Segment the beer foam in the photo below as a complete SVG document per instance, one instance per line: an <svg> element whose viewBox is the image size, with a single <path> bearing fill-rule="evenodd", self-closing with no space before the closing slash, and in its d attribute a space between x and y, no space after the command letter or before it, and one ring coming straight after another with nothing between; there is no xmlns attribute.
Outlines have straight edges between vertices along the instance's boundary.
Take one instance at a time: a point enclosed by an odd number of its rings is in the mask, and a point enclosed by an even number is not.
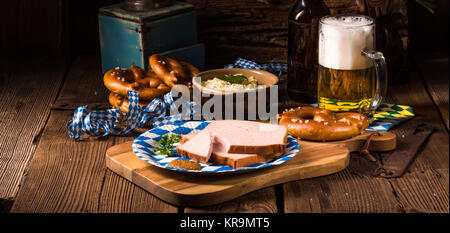
<svg viewBox="0 0 450 233"><path fill-rule="evenodd" d="M361 55L361 50L368 49L374 49L375 45L375 31L373 19L363 16L330 16L322 19L319 40L319 64L325 67L342 70L350 70L365 69L373 66L373 62L369 59Z"/></svg>
<svg viewBox="0 0 450 233"><path fill-rule="evenodd" d="M357 27L369 25L373 23L372 19L365 16L352 15L350 16L336 16L326 17L321 20L322 23L329 25L339 26L346 27Z"/></svg>

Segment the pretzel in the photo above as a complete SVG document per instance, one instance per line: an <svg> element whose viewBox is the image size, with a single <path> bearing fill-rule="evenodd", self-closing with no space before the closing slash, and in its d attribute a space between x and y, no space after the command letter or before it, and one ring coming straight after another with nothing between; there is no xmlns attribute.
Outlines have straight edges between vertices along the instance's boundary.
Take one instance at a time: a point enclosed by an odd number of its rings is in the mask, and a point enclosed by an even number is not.
<svg viewBox="0 0 450 233"><path fill-rule="evenodd" d="M171 88L178 84L184 84L191 88L192 86L192 78L200 71L196 67L186 62L180 61L167 57L157 54L155 54L150 57L149 61L151 68L155 74L159 77Z"/></svg>
<svg viewBox="0 0 450 233"><path fill-rule="evenodd" d="M129 109L129 101L127 97L125 97L113 92L111 92L109 96L109 101L111 105L117 108L123 113L127 113ZM139 105L144 108L150 103L146 101L139 101Z"/></svg>
<svg viewBox="0 0 450 233"><path fill-rule="evenodd" d="M157 97L161 97L165 94L170 91L170 88L159 78L152 72L146 72L140 68L134 65L133 65L128 69L123 69L117 68L109 71L105 73L104 78L104 83L107 88L112 92L116 93L123 96L127 96L128 89L129 90L137 91L140 100L150 101Z"/></svg>
<svg viewBox="0 0 450 233"><path fill-rule="evenodd" d="M334 113L328 110L324 110L312 107L304 106L284 111L283 113L278 115L280 125L284 125L290 134L296 137L309 140L320 141L344 140L360 134L364 130L368 127L369 123L368 118L363 114L351 112L339 113Z"/></svg>

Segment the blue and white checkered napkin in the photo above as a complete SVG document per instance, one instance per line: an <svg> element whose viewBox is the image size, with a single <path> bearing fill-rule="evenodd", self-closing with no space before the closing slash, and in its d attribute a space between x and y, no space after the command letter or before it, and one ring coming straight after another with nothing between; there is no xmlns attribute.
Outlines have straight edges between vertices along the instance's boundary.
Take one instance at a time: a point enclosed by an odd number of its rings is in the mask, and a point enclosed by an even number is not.
<svg viewBox="0 0 450 233"><path fill-rule="evenodd" d="M280 76L282 72L287 72L288 69L287 64L279 63L278 64L275 60L271 63L263 64L261 65L254 62L242 58L238 58L233 64L226 65L225 68L235 68L250 69L254 69L263 70L276 74Z"/></svg>
<svg viewBox="0 0 450 233"><path fill-rule="evenodd" d="M370 121L371 122L369 126L366 130L377 131L387 131L396 125L415 117L413 110L410 106L390 104L386 104L382 103L378 108Z"/></svg>
<svg viewBox="0 0 450 233"><path fill-rule="evenodd" d="M129 107L129 111L126 115L124 122L128 124L121 130L116 129L119 125L115 124L119 121L122 114L119 109L97 110L90 110L87 105L77 108L74 113L73 119L67 123L66 128L69 133L70 138L77 140L81 139L83 133L93 136L105 136L109 134L116 135L124 135L129 133L138 127L143 126L151 118L154 127L158 127L167 124L190 120L195 112L194 107L197 103L193 102L189 102L190 106L190 110L184 114L180 114L165 116L167 108L176 107L172 96L171 91L164 96L164 101L157 98L152 101L149 105L144 108L140 107L138 103L138 93L134 91L128 91ZM287 71L287 64L273 63L260 65L254 62L239 58L234 63L226 66L225 68L233 68L256 69L265 70L280 75L282 71Z"/></svg>
<svg viewBox="0 0 450 233"><path fill-rule="evenodd" d="M116 135L124 135L129 133L138 127L143 126L150 118L155 128L156 127L169 123L173 123L189 119L194 113L194 107L195 103L191 102L189 111L183 114L165 116L168 106L169 108L176 107L174 101L171 92L167 93L164 97L164 102L160 99L156 98L143 109L138 103L138 93L134 91L128 91L129 106L129 110L123 122L127 123L126 127L121 130L116 129L119 125L115 124L119 121L122 114L119 109L97 110L90 110L87 105L77 108L74 113L73 119L67 123L66 128L68 130L70 138L77 140L79 140L84 133L93 136L105 136L109 134Z"/></svg>
<svg viewBox="0 0 450 233"><path fill-rule="evenodd" d="M138 103L138 93L134 91L128 91L129 107L129 111L126 115L124 122L128 124L121 130L117 130L117 124L122 114L119 109L97 110L90 110L87 105L77 108L74 113L73 119L67 123L66 129L68 130L70 138L79 140L83 133L93 136L105 136L109 134L116 135L125 135L142 126L151 118L154 127L158 127L167 124L179 122L192 119L193 114L195 114L194 107L197 103L193 102L189 102L190 108L185 114L170 115L166 116L166 109L176 107L171 92L167 93L164 97L164 101L157 98L144 108L140 107ZM395 125L403 121L414 117L414 114L409 106L393 105L382 105L383 107L378 109L376 113L380 113L370 125L368 129L378 131L386 131ZM259 64L239 57L233 64L229 64L224 68L236 68L265 70L280 76L282 72L287 72L287 64L277 63Z"/></svg>

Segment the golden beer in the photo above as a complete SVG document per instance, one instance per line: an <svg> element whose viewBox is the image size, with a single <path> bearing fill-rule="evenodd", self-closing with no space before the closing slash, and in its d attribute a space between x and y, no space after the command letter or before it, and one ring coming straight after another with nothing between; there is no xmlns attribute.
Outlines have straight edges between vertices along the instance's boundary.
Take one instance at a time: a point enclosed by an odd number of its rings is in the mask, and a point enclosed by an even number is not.
<svg viewBox="0 0 450 233"><path fill-rule="evenodd" d="M359 70L340 70L329 68L319 65L318 80L318 100L319 108L326 109L337 112L348 111L365 113L369 111L375 92L375 68L371 67Z"/></svg>
<svg viewBox="0 0 450 233"><path fill-rule="evenodd" d="M387 87L387 76L385 64L385 60L382 53L375 51L375 21L370 17L359 15L334 15L321 18L319 26L319 64L317 80L318 102L319 108L326 109L338 112L343 112L347 111L358 112L368 115L372 115L381 102Z"/></svg>

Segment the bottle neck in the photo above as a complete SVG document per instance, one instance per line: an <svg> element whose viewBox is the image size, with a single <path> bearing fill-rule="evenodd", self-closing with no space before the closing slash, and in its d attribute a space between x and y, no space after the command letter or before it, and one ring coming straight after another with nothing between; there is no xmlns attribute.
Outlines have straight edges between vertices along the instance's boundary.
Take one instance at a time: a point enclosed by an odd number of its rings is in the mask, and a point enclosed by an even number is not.
<svg viewBox="0 0 450 233"><path fill-rule="evenodd" d="M299 16L301 15L304 10L304 0L298 0L293 7L290 13L289 19L290 18L292 20L298 20Z"/></svg>
<svg viewBox="0 0 450 233"><path fill-rule="evenodd" d="M302 17L307 16L305 15L313 16L324 15L328 14L328 12L323 4L321 0L298 0L297 2L292 9L291 13L290 14L290 19L293 20L299 20L301 16Z"/></svg>

